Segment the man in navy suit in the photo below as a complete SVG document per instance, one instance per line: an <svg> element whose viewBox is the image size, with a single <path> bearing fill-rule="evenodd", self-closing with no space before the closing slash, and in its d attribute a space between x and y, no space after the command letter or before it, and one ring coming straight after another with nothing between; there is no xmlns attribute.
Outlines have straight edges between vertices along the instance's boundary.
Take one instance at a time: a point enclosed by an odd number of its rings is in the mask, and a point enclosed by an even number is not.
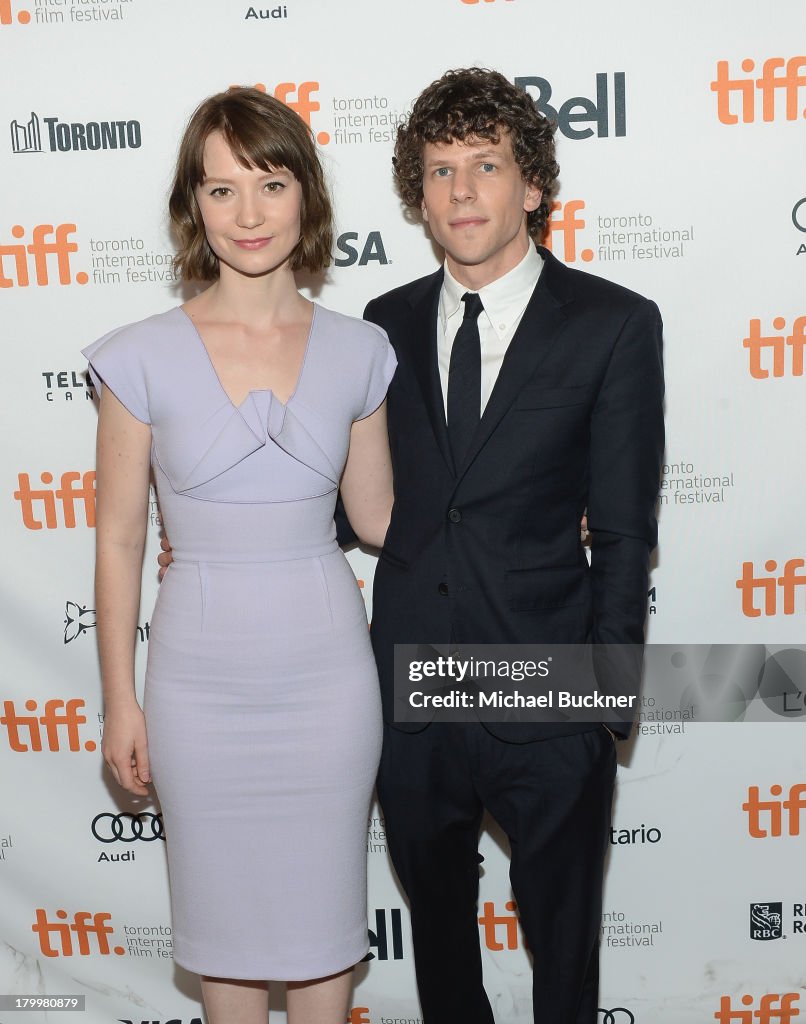
<svg viewBox="0 0 806 1024"><path fill-rule="evenodd" d="M399 362L388 396L389 429L396 503L374 581L372 630L387 723L378 785L392 859L410 903L418 987L425 1024L492 1024L494 1017L483 986L477 909L480 821L486 808L509 836L512 853L510 876L523 931L533 958L534 1013L537 1024L596 1024L599 934L603 869L615 772L614 732L595 721L558 724L394 723L393 652L395 643L531 643L640 645L643 641L649 555L656 542L655 508L663 446L661 320L655 304L615 284L566 267L536 243L545 231L557 173L552 128L528 96L496 72L468 69L447 73L423 92L398 134L394 163L398 188L407 206L420 210L433 238L446 252L443 269L370 302L364 316L387 330ZM590 567L580 541L579 520L586 509L594 541Z"/></svg>

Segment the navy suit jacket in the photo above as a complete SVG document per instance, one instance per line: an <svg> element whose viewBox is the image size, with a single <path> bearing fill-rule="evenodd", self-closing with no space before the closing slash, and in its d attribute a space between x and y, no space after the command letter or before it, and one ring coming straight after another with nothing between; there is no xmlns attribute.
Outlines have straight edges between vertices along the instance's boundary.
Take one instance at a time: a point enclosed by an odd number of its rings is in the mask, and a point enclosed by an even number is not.
<svg viewBox="0 0 806 1024"><path fill-rule="evenodd" d="M437 360L437 321L442 271L398 288L368 303L364 317L386 329L399 363L388 392L388 418L395 487L395 507L374 580L372 638L378 664L385 716L393 724L393 648L395 643L643 643L649 556L657 541L656 506L664 441L663 417L662 324L656 304L616 284L567 267L541 247L545 266L510 346L466 457L458 467L451 460ZM496 736L518 743L593 728L591 724L488 724ZM586 509L594 540L590 567L580 541L579 520Z"/></svg>

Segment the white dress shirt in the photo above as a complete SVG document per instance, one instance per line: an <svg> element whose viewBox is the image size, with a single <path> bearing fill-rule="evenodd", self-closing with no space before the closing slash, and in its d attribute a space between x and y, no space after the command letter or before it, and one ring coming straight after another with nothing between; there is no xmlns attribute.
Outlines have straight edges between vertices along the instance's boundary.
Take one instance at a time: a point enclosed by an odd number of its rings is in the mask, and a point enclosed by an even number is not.
<svg viewBox="0 0 806 1024"><path fill-rule="evenodd" d="M478 319L481 348L481 413L483 413L497 379L503 360L539 278L544 261L531 241L527 253L519 264L506 274L478 291L484 308ZM447 413L447 398L448 378L452 346L464 315L464 304L461 297L470 290L459 283L451 274L446 264L444 268L444 279L440 295L438 321L438 364L444 404Z"/></svg>

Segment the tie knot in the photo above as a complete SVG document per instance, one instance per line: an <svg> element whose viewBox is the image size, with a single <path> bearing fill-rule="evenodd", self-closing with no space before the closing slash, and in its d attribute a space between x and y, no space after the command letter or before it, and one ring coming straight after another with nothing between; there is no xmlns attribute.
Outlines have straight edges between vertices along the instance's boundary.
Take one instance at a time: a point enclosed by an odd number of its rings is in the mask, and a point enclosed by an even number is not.
<svg viewBox="0 0 806 1024"><path fill-rule="evenodd" d="M464 305L464 311L463 320L471 319L476 319L483 310L483 304L478 293L466 292L462 298Z"/></svg>

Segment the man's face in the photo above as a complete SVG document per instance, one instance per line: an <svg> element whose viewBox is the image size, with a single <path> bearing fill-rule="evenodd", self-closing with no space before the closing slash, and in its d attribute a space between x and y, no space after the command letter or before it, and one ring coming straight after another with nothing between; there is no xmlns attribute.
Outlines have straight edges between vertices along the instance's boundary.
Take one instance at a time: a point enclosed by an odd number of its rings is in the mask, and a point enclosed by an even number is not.
<svg viewBox="0 0 806 1024"><path fill-rule="evenodd" d="M525 182L513 155L509 134L501 130L498 144L479 138L447 143L425 143L423 153L423 191L422 212L434 238L445 250L449 269L460 283L477 290L511 270L526 254L529 243L526 214L539 207L542 190Z"/></svg>

